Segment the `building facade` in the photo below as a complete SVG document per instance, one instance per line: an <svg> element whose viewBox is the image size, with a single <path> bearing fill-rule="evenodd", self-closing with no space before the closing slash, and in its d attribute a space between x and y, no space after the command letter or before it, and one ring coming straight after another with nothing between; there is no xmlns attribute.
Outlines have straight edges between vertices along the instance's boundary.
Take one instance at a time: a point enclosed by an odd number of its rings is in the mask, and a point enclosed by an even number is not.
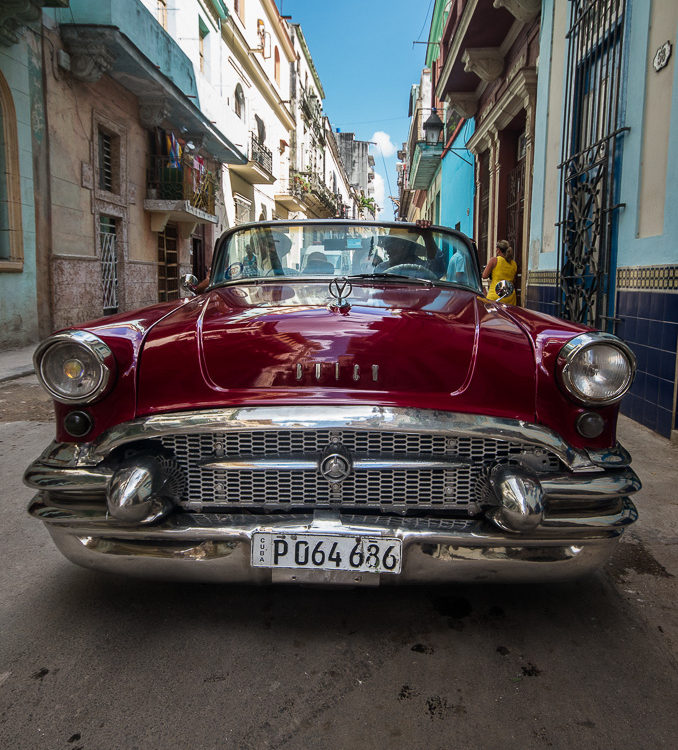
<svg viewBox="0 0 678 750"><path fill-rule="evenodd" d="M439 45L440 55L432 64L435 95L438 100L445 101L462 118L474 118L475 128L466 145L474 157L475 177L474 235L477 242L481 264L485 263L493 253L496 242L504 238L512 244L520 269L526 267L532 187L531 182L535 120L537 61L539 56L540 0L496 0L492 3L481 0L454 0L448 3ZM517 282L520 291L524 285L519 276Z"/></svg>
<svg viewBox="0 0 678 750"><path fill-rule="evenodd" d="M208 272L215 241L226 228L248 221L357 214L357 194L350 183L322 107L324 93L300 27L281 17L274 0L100 0L24 0L0 11L0 154L3 179L0 206L0 347L9 348L32 342L53 330L100 316L179 297L179 277L190 272L203 279Z"/></svg>
<svg viewBox="0 0 678 750"><path fill-rule="evenodd" d="M413 221L422 218L463 231L471 237L474 232L473 222L474 210L474 158L465 145L474 133L474 118L461 117L446 101L438 99L435 89L435 75L444 65L445 48L441 47L441 40L451 9L450 0L437 0L434 6L426 56L426 66L422 71L420 83L411 87L409 105L410 126L407 140L399 154L399 219ZM427 135L425 125L433 115L434 120L440 117L442 129L439 136L432 139Z"/></svg>
<svg viewBox="0 0 678 750"><path fill-rule="evenodd" d="M0 9L0 349L19 347L51 331L49 275L45 272L46 262L44 238L49 226L49 206L44 199L47 173L39 167L45 163L47 152L47 139L42 69L41 16L43 6L65 6L68 0L35 0L31 2L5 4Z"/></svg>
<svg viewBox="0 0 678 750"><path fill-rule="evenodd" d="M536 114L541 127L535 140L533 197L530 230L527 305L618 334L628 342L637 356L638 371L629 395L622 402L622 412L668 438L676 429L676 349L678 334L678 214L674 207L678 194L678 68L675 61L678 24L678 4L647 0L594 0L586 4L549 0L543 4Z"/></svg>

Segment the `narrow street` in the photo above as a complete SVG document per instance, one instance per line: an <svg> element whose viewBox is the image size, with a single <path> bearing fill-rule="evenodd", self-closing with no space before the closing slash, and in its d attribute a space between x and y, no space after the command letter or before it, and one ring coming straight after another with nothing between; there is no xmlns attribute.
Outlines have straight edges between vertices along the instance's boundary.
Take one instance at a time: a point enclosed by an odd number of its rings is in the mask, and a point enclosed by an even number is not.
<svg viewBox="0 0 678 750"><path fill-rule="evenodd" d="M192 748L470 748L667 748L675 746L678 673L677 557L678 507L671 481L678 450L628 419L621 423L621 439L631 451L645 489L638 496L640 519L606 570L587 580L560 586L502 586L353 590L294 588L251 589L222 586L162 584L100 576L69 564L56 550L43 527L24 513L31 492L21 484L22 469L51 439L50 405L32 376L0 385L0 442L3 563L0 582L0 747L25 749Z"/></svg>

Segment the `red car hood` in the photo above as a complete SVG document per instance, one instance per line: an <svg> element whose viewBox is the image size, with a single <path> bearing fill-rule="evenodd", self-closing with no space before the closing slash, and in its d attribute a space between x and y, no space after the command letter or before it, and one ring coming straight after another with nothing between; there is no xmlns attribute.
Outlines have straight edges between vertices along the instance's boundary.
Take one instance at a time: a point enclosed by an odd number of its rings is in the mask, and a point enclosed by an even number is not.
<svg viewBox="0 0 678 750"><path fill-rule="evenodd" d="M468 291L410 285L354 286L349 311L331 310L327 283L303 283L227 287L196 298L156 324L146 338L140 360L137 412L143 414L169 410L260 402L273 403L366 403L475 412L535 420L535 361L531 341L522 328L496 305Z"/></svg>

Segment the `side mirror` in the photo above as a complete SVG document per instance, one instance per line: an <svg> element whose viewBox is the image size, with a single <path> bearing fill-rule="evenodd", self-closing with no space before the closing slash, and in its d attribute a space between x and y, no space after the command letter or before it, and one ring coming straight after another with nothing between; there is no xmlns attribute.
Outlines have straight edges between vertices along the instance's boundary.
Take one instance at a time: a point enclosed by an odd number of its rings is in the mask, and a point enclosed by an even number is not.
<svg viewBox="0 0 678 750"><path fill-rule="evenodd" d="M500 301L510 296L514 292L515 288L513 283L506 280L502 280L497 283L495 287L495 291L497 295L497 301Z"/></svg>
<svg viewBox="0 0 678 750"><path fill-rule="evenodd" d="M181 277L180 282L182 288L194 294L196 293L196 288L199 282L195 275L191 274L187 274Z"/></svg>

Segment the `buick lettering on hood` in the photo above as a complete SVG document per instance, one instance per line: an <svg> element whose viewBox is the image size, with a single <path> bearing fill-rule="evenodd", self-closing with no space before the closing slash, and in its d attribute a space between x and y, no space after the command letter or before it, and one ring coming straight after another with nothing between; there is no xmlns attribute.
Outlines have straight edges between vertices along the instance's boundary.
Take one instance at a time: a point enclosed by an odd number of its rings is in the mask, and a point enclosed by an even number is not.
<svg viewBox="0 0 678 750"><path fill-rule="evenodd" d="M95 570L149 577L252 584L291 583L345 585L562 580L590 572L605 560L637 513L630 497L641 487L626 451L615 439L618 405L634 378L635 358L623 341L611 335L501 302L514 290L507 281L497 285L498 302L484 297L475 246L460 232L422 224L323 221L261 222L230 229L217 241L208 288L196 295L197 278L183 277L183 298L60 331L41 343L35 353L36 373L56 404L56 438L27 469L24 481L36 491L28 512L44 523L60 551L73 562Z"/></svg>

